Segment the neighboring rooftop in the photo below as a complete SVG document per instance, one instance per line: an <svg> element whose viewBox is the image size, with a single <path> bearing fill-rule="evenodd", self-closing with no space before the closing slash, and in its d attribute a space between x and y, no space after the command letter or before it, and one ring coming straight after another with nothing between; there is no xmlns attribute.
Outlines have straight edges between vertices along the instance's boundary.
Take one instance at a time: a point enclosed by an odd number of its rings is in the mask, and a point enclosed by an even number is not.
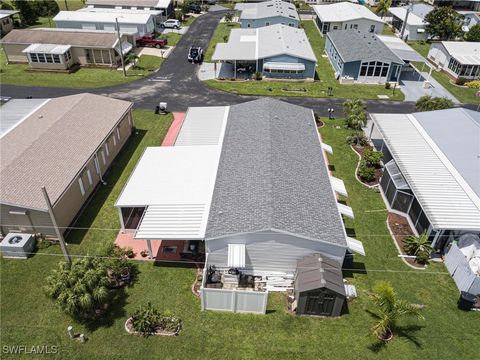
<svg viewBox="0 0 480 360"><path fill-rule="evenodd" d="M462 64L469 65L480 65L480 42L452 41L443 41L442 43L445 48L450 55Z"/></svg>
<svg viewBox="0 0 480 360"><path fill-rule="evenodd" d="M379 61L387 63L393 62L402 64L403 60L396 55L376 34L370 33L364 33L357 30L345 30L343 31L335 31L327 33L327 35L339 54L343 62L362 61Z"/></svg>
<svg viewBox="0 0 480 360"><path fill-rule="evenodd" d="M480 231L480 113L462 108L451 109L409 114L371 114L391 153L403 175L425 212L434 229L458 229Z"/></svg>
<svg viewBox="0 0 480 360"><path fill-rule="evenodd" d="M96 6L129 6L134 7L165 8L170 4L172 0L87 0L87 6L91 5Z"/></svg>
<svg viewBox="0 0 480 360"><path fill-rule="evenodd" d="M124 13L120 18L117 13L107 12L106 13L100 12L69 11L60 11L53 19L55 22L60 21L67 21L90 22L115 23L117 17L120 24L144 24L148 23L152 15L150 14L138 13Z"/></svg>
<svg viewBox="0 0 480 360"><path fill-rule="evenodd" d="M316 62L316 57L305 33L304 30L280 24L252 29L232 29L228 43L217 43L212 60L255 60L285 54Z"/></svg>
<svg viewBox="0 0 480 360"><path fill-rule="evenodd" d="M338 3L324 5L314 5L313 8L315 12L319 18L322 22L340 22L364 18L372 21L376 21L380 23L385 23L382 19L376 15L365 6L348 2L342 2Z"/></svg>
<svg viewBox="0 0 480 360"><path fill-rule="evenodd" d="M36 209L47 209L40 187L45 186L54 205L67 187L72 182L88 160L131 107L133 103L86 93L51 99L29 113L25 102L11 103L10 113L15 111L13 106L18 105L19 116L28 116L18 121L16 126L0 138L0 184L0 202ZM39 103L39 99L33 99L30 109Z"/></svg>
<svg viewBox="0 0 480 360"><path fill-rule="evenodd" d="M91 7L87 7L78 10L76 11L83 12L87 12L106 13L129 14L147 14L156 16L162 14L164 10L160 10L148 9L150 10L142 9L119 9L113 8Z"/></svg>
<svg viewBox="0 0 480 360"><path fill-rule="evenodd" d="M399 7L393 7L389 8L389 12L396 17L404 21L406 16L407 10L410 6L410 12L407 20L407 24L412 26L425 25L424 18L429 12L433 10L433 6L424 3L415 4L411 5Z"/></svg>
<svg viewBox="0 0 480 360"><path fill-rule="evenodd" d="M49 100L47 99L10 99L0 106L1 119L0 124L0 139L8 132L10 131L33 112Z"/></svg>
<svg viewBox="0 0 480 360"><path fill-rule="evenodd" d="M118 37L115 32L79 30L63 29L38 28L36 29L14 29L2 38L1 42L7 44L45 44L68 45L80 47L92 47L111 48L115 47L118 42Z"/></svg>
<svg viewBox="0 0 480 360"><path fill-rule="evenodd" d="M13 10L0 9L0 19L6 18L19 13L19 11Z"/></svg>
<svg viewBox="0 0 480 360"><path fill-rule="evenodd" d="M295 5L292 3L279 0L272 0L256 3L241 3L236 5L235 9L241 11L240 19L261 19L274 17L278 16L285 17L291 19L299 20L299 18Z"/></svg>
<svg viewBox="0 0 480 360"><path fill-rule="evenodd" d="M269 98L256 100L232 106L230 108L206 233L206 240L219 237L241 233L271 230L293 234L316 241L324 241L343 246L347 245L342 222L332 188L312 110Z"/></svg>
<svg viewBox="0 0 480 360"><path fill-rule="evenodd" d="M382 35L377 34L377 38L381 40L388 48L400 58L405 61L416 61L421 62L426 60L424 58L404 41L396 36Z"/></svg>

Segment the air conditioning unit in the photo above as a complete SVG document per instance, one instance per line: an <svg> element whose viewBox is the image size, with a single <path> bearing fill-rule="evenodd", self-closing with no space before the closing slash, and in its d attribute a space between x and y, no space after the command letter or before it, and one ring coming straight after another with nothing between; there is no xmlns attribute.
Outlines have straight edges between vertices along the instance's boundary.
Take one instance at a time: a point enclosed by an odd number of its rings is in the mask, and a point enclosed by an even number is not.
<svg viewBox="0 0 480 360"><path fill-rule="evenodd" d="M8 233L5 237L0 243L0 250L5 258L25 259L32 255L35 249L35 238L33 234L15 233Z"/></svg>

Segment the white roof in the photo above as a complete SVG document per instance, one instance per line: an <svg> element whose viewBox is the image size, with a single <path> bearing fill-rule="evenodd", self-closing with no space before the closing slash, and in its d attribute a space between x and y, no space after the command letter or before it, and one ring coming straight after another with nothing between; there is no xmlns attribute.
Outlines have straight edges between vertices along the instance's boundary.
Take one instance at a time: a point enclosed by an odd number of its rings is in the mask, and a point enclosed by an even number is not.
<svg viewBox="0 0 480 360"><path fill-rule="evenodd" d="M380 35L375 35L396 55L402 60L413 61L426 61L423 57L411 47L401 39L396 36Z"/></svg>
<svg viewBox="0 0 480 360"><path fill-rule="evenodd" d="M215 145L221 145L221 141L225 128L228 115L228 107L190 107L187 112L179 134L175 142L175 146Z"/></svg>
<svg viewBox="0 0 480 360"><path fill-rule="evenodd" d="M272 0L256 3L241 3L236 5L234 9L241 11L240 19L261 19L274 17L279 16L284 17L289 19L300 20L294 4L292 3L279 0Z"/></svg>
<svg viewBox="0 0 480 360"><path fill-rule="evenodd" d="M464 109L450 109L438 111L412 114L370 114L373 119L394 159L434 229L465 230L480 231L480 198L463 174L464 171L469 171L465 159L469 162L474 169L478 167L478 147L480 136L480 114L473 111L468 111ZM457 131L452 125L452 118L461 122L461 131Z"/></svg>
<svg viewBox="0 0 480 360"><path fill-rule="evenodd" d="M155 16L157 15L161 15L163 12L163 10L151 10L139 9L141 10L133 9L129 9L101 8L97 8L88 7L77 10L77 11L82 12L106 13L123 14L146 14Z"/></svg>
<svg viewBox="0 0 480 360"><path fill-rule="evenodd" d="M57 54L63 54L71 48L71 46L69 45L46 44L41 44L35 43L29 46L23 50L21 51L24 53L36 53Z"/></svg>
<svg viewBox="0 0 480 360"><path fill-rule="evenodd" d="M0 19L6 18L16 14L20 12L19 11L13 10L0 9Z"/></svg>
<svg viewBox="0 0 480 360"><path fill-rule="evenodd" d="M382 19L376 15L365 6L348 2L342 2L338 3L324 5L318 5L312 6L319 19L323 22L340 22L364 18L377 22L384 23Z"/></svg>
<svg viewBox="0 0 480 360"><path fill-rule="evenodd" d="M425 25L426 24L423 20L425 15L421 16L420 16L412 12L410 12L408 17L407 22L408 25L417 26ZM389 13L402 20L404 20L406 15L407 9L407 7L390 7L389 9Z"/></svg>
<svg viewBox="0 0 480 360"><path fill-rule="evenodd" d="M296 28L280 24L275 25L253 29L248 28L240 29L232 29L228 43L220 43L216 45L215 51L212 57L213 60L254 60L281 55L289 55L300 58L317 62L315 55L303 29Z"/></svg>
<svg viewBox="0 0 480 360"><path fill-rule="evenodd" d="M480 42L463 42L447 41L443 41L442 43L448 53L462 64L469 65L480 65Z"/></svg>
<svg viewBox="0 0 480 360"><path fill-rule="evenodd" d="M55 21L90 22L101 23L115 23L115 18L118 18L118 22L121 24L147 24L149 21L152 15L148 14L131 14L123 13L120 15L117 13L110 12L106 13L95 12L75 11L61 11L52 19Z"/></svg>

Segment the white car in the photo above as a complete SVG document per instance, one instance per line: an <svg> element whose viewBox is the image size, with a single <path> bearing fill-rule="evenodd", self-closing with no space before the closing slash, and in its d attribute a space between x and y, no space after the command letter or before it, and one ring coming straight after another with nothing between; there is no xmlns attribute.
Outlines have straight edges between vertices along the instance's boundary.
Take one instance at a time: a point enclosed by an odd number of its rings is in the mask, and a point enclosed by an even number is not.
<svg viewBox="0 0 480 360"><path fill-rule="evenodd" d="M170 19L160 24L162 25L159 25L163 28L168 28L179 29L181 26L181 24L179 20L174 19Z"/></svg>

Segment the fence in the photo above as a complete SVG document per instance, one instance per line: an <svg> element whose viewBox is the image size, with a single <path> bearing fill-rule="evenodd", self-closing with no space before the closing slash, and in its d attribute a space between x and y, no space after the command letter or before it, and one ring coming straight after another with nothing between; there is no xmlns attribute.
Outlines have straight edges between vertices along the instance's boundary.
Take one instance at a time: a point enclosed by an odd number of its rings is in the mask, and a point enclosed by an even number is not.
<svg viewBox="0 0 480 360"><path fill-rule="evenodd" d="M244 291L246 290L226 289L202 288L201 291L201 298L202 310L212 310L245 313L250 313L265 314L267 305L268 296L268 292Z"/></svg>

